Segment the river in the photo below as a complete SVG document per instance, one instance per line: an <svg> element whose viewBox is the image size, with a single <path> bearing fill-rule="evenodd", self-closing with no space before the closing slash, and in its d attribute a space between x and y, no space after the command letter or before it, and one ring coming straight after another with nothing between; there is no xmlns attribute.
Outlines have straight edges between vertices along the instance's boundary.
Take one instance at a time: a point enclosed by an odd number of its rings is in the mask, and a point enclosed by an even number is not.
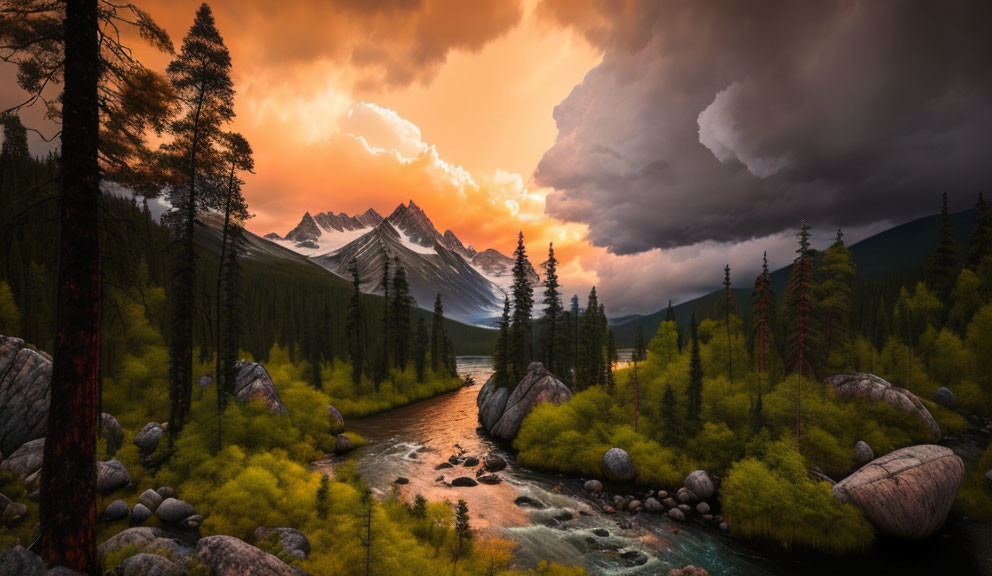
<svg viewBox="0 0 992 576"><path fill-rule="evenodd" d="M361 475L371 488L386 493L395 489L408 502L418 493L432 500L467 500L474 529L519 543L516 555L519 565L531 568L541 560L581 566L596 576L664 575L671 568L694 564L716 575L771 576L800 574L857 576L863 574L981 574L969 548L969 539L990 537L986 524L976 532L971 526L946 528L943 533L923 543L881 542L868 554L840 558L810 553L791 553L754 546L696 522L679 523L659 515L605 515L583 492L580 479L533 471L516 465L511 453L478 430L476 395L492 371L490 357L459 357L457 365L461 377L471 376L478 384L375 416L347 421L348 428L362 435L366 441L355 456ZM459 453L480 458L493 451L509 462L500 484L458 488L446 484L458 476L474 477L476 469L460 466L438 470L436 466ZM522 495L545 504L542 510L518 507L513 501ZM317 464L331 468L337 460L332 458ZM605 537L594 535L604 529L610 533ZM398 478L408 479L408 484L395 484Z"/></svg>

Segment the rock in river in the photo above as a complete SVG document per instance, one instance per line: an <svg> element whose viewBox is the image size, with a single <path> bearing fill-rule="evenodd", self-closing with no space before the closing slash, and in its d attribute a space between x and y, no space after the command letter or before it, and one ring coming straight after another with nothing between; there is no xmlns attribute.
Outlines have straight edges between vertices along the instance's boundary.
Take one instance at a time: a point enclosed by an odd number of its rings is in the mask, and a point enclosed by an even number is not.
<svg viewBox="0 0 992 576"><path fill-rule="evenodd" d="M452 480L451 485L457 487L472 487L477 486L478 482L474 479L469 477L459 477Z"/></svg>
<svg viewBox="0 0 992 576"><path fill-rule="evenodd" d="M603 491L603 484L598 480L592 479L586 481L583 486L587 492L595 493L599 493Z"/></svg>
<svg viewBox="0 0 992 576"><path fill-rule="evenodd" d="M0 335L0 454L12 454L26 442L44 437L47 431L47 421L50 395L51 359L45 354L28 348L22 339Z"/></svg>
<svg viewBox="0 0 992 576"><path fill-rule="evenodd" d="M632 478L636 473L632 461L628 453L620 448L614 447L607 450L603 457L603 464L610 476L622 480Z"/></svg>
<svg viewBox="0 0 992 576"><path fill-rule="evenodd" d="M506 460L496 454L488 454L483 461L483 468L489 472L498 472L504 470L507 466Z"/></svg>
<svg viewBox="0 0 992 576"><path fill-rule="evenodd" d="M264 403L270 412L282 415L288 414L275 385L267 371L262 364L242 360L235 363L236 376L233 390L236 401L241 404L246 404L257 399Z"/></svg>
<svg viewBox="0 0 992 576"><path fill-rule="evenodd" d="M557 379L539 362L532 362L529 367L527 374L507 397L504 388L496 388L495 377L491 377L478 393L477 402L480 413L480 421L493 437L511 441L516 435L522 422L534 405L544 402L559 404L571 400L572 392L567 386Z"/></svg>
<svg viewBox="0 0 992 576"><path fill-rule="evenodd" d="M895 386L883 379L872 374L862 373L837 375L827 380L839 398L852 398L856 397L875 402L883 402L903 412L913 415L930 434L934 442L943 437L940 428L929 411L922 403L918 397L907 390Z"/></svg>
<svg viewBox="0 0 992 576"><path fill-rule="evenodd" d="M874 460L833 486L833 494L838 500L853 504L862 510L868 519L882 531L893 536L912 539L925 539L943 524L952 505L963 476L964 464L950 449L935 445L920 445L900 449Z"/></svg>

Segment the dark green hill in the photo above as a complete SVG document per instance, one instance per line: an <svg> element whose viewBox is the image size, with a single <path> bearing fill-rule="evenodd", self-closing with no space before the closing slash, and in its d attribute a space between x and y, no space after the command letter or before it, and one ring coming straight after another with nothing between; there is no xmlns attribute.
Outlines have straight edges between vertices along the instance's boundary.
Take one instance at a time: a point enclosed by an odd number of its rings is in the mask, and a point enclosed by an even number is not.
<svg viewBox="0 0 992 576"><path fill-rule="evenodd" d="M923 264L935 246L939 223L939 215L931 215L885 230L850 246L858 270L855 284L856 300L868 311L883 301L891 306L901 286L908 282L914 282L920 277ZM718 317L722 310L722 290L718 289L710 293L674 306L676 320L680 326L688 326L692 313L699 319ZM619 347L632 347L639 326L647 338L654 335L665 316L665 309L616 324L612 327ZM963 260L968 239L975 222L975 210L967 210L950 216ZM749 320L748 309L753 278L740 280L741 287L733 289L738 310L745 322ZM771 272L772 284L777 295L782 297L791 269L790 265ZM719 271L715 272L714 285L720 280ZM854 322L858 325L860 312L856 310Z"/></svg>

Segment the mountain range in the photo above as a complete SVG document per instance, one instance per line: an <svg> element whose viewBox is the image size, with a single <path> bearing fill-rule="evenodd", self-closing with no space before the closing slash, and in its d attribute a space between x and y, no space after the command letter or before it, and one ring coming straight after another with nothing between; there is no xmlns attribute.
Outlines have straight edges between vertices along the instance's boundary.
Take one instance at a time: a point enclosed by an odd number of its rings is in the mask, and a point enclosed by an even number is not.
<svg viewBox="0 0 992 576"><path fill-rule="evenodd" d="M489 324L502 310L503 299L510 294L514 259L492 248L478 252L473 246L465 246L450 229L441 234L424 211L411 200L408 204L401 204L385 218L371 208L356 217L343 213L326 212L315 214L305 213L298 225L284 236L272 232L264 238L299 254L341 277L350 280L349 266L353 259L357 262L362 292L382 294L381 283L384 257L397 258L408 275L411 294L421 308L432 309L436 295L441 293L446 316L473 324ZM528 261L528 274L533 285L539 287L540 277Z"/></svg>

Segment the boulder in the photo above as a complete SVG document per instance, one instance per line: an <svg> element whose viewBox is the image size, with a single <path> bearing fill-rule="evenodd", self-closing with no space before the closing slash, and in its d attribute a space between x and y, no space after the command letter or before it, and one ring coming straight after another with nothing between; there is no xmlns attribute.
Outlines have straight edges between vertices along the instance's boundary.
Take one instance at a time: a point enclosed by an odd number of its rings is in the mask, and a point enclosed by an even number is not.
<svg viewBox="0 0 992 576"><path fill-rule="evenodd" d="M327 409L331 431L337 432L344 429L344 419L340 412L333 406L329 405L325 408Z"/></svg>
<svg viewBox="0 0 992 576"><path fill-rule="evenodd" d="M125 467L117 460L111 460L106 462L97 462L97 490L101 493L108 493L114 490L127 486L132 482L129 474Z"/></svg>
<svg viewBox="0 0 992 576"><path fill-rule="evenodd" d="M874 460L833 486L833 496L841 501L850 503L861 509L869 520L883 532L893 536L912 539L925 539L943 524L952 505L963 476L964 464L950 449L935 445L920 445L900 449Z"/></svg>
<svg viewBox="0 0 992 576"><path fill-rule="evenodd" d="M939 387L934 396L934 400L936 403L949 409L953 408L955 404L955 396L951 390L945 387Z"/></svg>
<svg viewBox="0 0 992 576"><path fill-rule="evenodd" d="M200 527L205 519L205 517L199 514L195 514L182 520L179 525L187 528L194 529Z"/></svg>
<svg viewBox="0 0 992 576"><path fill-rule="evenodd" d="M152 511L145 505L139 502L135 505L131 511L131 523L138 525L142 524L152 516Z"/></svg>
<svg viewBox="0 0 992 576"><path fill-rule="evenodd" d="M394 480L394 484L400 485L404 485L409 484L409 479L405 477L398 477Z"/></svg>
<svg viewBox="0 0 992 576"><path fill-rule="evenodd" d="M683 523L686 519L684 512L678 508L672 508L668 510L667 515L672 519Z"/></svg>
<svg viewBox="0 0 992 576"><path fill-rule="evenodd" d="M684 481L684 486L701 500L707 500L711 498L715 492L716 488L712 479L708 472L701 470L696 470L688 475Z"/></svg>
<svg viewBox="0 0 992 576"><path fill-rule="evenodd" d="M233 395L238 403L245 404L257 399L263 402L270 412L281 415L287 414L287 410L283 404L281 398L275 385L264 366L256 362L250 362L242 360L235 363L236 374L233 389Z"/></svg>
<svg viewBox="0 0 992 576"><path fill-rule="evenodd" d="M449 462L443 462L435 466L435 470L446 469L451 468L454 466Z"/></svg>
<svg viewBox="0 0 992 576"><path fill-rule="evenodd" d="M488 431L493 429L505 410L507 400L510 394L510 389L503 387L497 388L495 384L495 375L493 375L480 390L477 400L479 415L479 420L483 427Z"/></svg>
<svg viewBox="0 0 992 576"><path fill-rule="evenodd" d="M188 572L184 568L172 561L160 555L148 553L139 553L124 559L109 576L188 576Z"/></svg>
<svg viewBox="0 0 992 576"><path fill-rule="evenodd" d="M196 513L193 506L184 501L173 498L168 498L160 504L155 513L158 518L163 522L167 524L177 524L186 518Z"/></svg>
<svg viewBox="0 0 992 576"><path fill-rule="evenodd" d="M126 548L130 548L140 551L165 551L178 562L192 555L192 544L185 541L176 533L162 528L141 526L127 529L111 537L98 546L98 550L102 558Z"/></svg>
<svg viewBox="0 0 992 576"><path fill-rule="evenodd" d="M145 506L150 512L155 512L164 499L159 493L151 489L146 489L139 497L139 502Z"/></svg>
<svg viewBox="0 0 992 576"><path fill-rule="evenodd" d="M350 439L347 435L343 434L338 434L335 439L335 452L341 453L349 451L353 449L353 445Z"/></svg>
<svg viewBox="0 0 992 576"><path fill-rule="evenodd" d="M26 442L44 437L47 431L47 422L50 397L51 361L45 354L29 349L22 339L0 335L0 454L12 454Z"/></svg>
<svg viewBox="0 0 992 576"><path fill-rule="evenodd" d="M46 576L47 572L45 565L41 558L23 547L18 545L0 552L0 576Z"/></svg>
<svg viewBox="0 0 992 576"><path fill-rule="evenodd" d="M683 487L678 490L675 497L681 503L688 503L697 501L699 499L697 494L687 488Z"/></svg>
<svg viewBox="0 0 992 576"><path fill-rule="evenodd" d="M212 377L208 375L205 375L200 378L198 383L201 389L209 386L213 383Z"/></svg>
<svg viewBox="0 0 992 576"><path fill-rule="evenodd" d="M621 448L613 447L606 451L602 460L605 468L609 475L617 479L623 480L632 478L636 473L631 459L628 453Z"/></svg>
<svg viewBox="0 0 992 576"><path fill-rule="evenodd" d="M116 418L105 412L101 414L100 433L100 437L106 440L106 448L108 456L113 456L122 445L124 440L124 431Z"/></svg>
<svg viewBox="0 0 992 576"><path fill-rule="evenodd" d="M166 499L174 496L174 491L172 487L168 486L161 486L155 490L164 499Z"/></svg>
<svg viewBox="0 0 992 576"><path fill-rule="evenodd" d="M72 570L63 566L58 566L48 570L47 576L85 576L78 572Z"/></svg>
<svg viewBox="0 0 992 576"><path fill-rule="evenodd" d="M874 402L883 402L901 411L914 416L929 433L934 442L943 437L940 428L929 411L917 396L907 390L895 386L883 379L872 374L862 373L839 375L826 379L838 397L846 399L859 398Z"/></svg>
<svg viewBox="0 0 992 576"><path fill-rule="evenodd" d="M591 533L598 537L603 538L610 536L609 530L602 528L596 528L592 530L591 529Z"/></svg>
<svg viewBox="0 0 992 576"><path fill-rule="evenodd" d="M482 474L477 477L477 481L482 484L493 485L501 483L501 478L495 474Z"/></svg>
<svg viewBox="0 0 992 576"><path fill-rule="evenodd" d="M306 559L309 555L311 550L311 546L305 534L299 530L287 527L275 528L270 528L262 526L254 530L253 537L254 541L258 543L270 538L277 539L283 552L301 559Z"/></svg>
<svg viewBox="0 0 992 576"><path fill-rule="evenodd" d="M870 446L865 442L859 440L854 447L853 460L856 467L861 467L875 459L874 453Z"/></svg>
<svg viewBox="0 0 992 576"><path fill-rule="evenodd" d="M706 502L699 502L696 506L696 510L699 514L704 515L709 514L711 510L710 505Z"/></svg>
<svg viewBox="0 0 992 576"><path fill-rule="evenodd" d="M479 465L479 459L475 457L467 457L462 463L463 466L468 467L474 467Z"/></svg>
<svg viewBox="0 0 992 576"><path fill-rule="evenodd" d="M483 387L477 399L480 411L480 418L484 426L492 436L505 440L511 440L516 436L522 422L534 405L545 402L560 404L571 399L572 392L567 386L550 374L540 362L532 362L526 375L509 394L501 410L497 410L503 394L499 389L495 389L495 379L491 378ZM492 423L492 417L499 413L498 418ZM490 425L486 425L489 420Z"/></svg>
<svg viewBox="0 0 992 576"><path fill-rule="evenodd" d="M634 512L642 506L642 501L634 499L628 502L627 507L628 511Z"/></svg>
<svg viewBox="0 0 992 576"><path fill-rule="evenodd" d="M473 487L478 485L478 483L475 479L468 477L459 477L452 480L451 485L457 487Z"/></svg>
<svg viewBox="0 0 992 576"><path fill-rule="evenodd" d="M583 488L588 492L595 493L599 493L603 491L603 484L599 480L591 479L593 480L588 480L584 483Z"/></svg>
<svg viewBox="0 0 992 576"><path fill-rule="evenodd" d="M687 518L692 512L692 507L691 507L687 504L679 504L676 508L683 512L683 513Z"/></svg>
<svg viewBox="0 0 992 576"><path fill-rule="evenodd" d="M125 519L129 516L130 510L127 504L122 500L119 499L114 501L106 507L102 515L102 519L109 522Z"/></svg>
<svg viewBox="0 0 992 576"><path fill-rule="evenodd" d="M15 450L0 463L0 472L5 472L18 477L25 478L40 470L42 466L44 453L45 438L39 438L37 439L28 441Z"/></svg>
<svg viewBox="0 0 992 576"><path fill-rule="evenodd" d="M690 564L682 568L670 569L666 576L709 576L709 574L706 570Z"/></svg>
<svg viewBox="0 0 992 576"><path fill-rule="evenodd" d="M143 454L150 454L155 451L164 433L164 429L159 423L153 422L148 422L134 438L133 442Z"/></svg>
<svg viewBox="0 0 992 576"><path fill-rule="evenodd" d="M515 504L520 507L527 507L537 509L544 509L546 506L541 502L533 498L526 496L518 496L514 501Z"/></svg>
<svg viewBox="0 0 992 576"><path fill-rule="evenodd" d="M677 507L678 504L673 497L667 497L663 499L661 503L667 508L672 508Z"/></svg>
<svg viewBox="0 0 992 576"><path fill-rule="evenodd" d="M306 573L285 563L274 556L231 536L218 535L204 538L197 543L195 555L198 560L208 567L211 576L300 576Z"/></svg>
<svg viewBox="0 0 992 576"><path fill-rule="evenodd" d="M4 525L12 525L20 520L27 512L27 506L19 502L9 502L4 508L2 514L0 517L0 522Z"/></svg>
<svg viewBox="0 0 992 576"><path fill-rule="evenodd" d="M665 508L663 504L653 497L645 499L644 507L646 511L655 514L660 514L665 512Z"/></svg>
<svg viewBox="0 0 992 576"><path fill-rule="evenodd" d="M506 460L496 454L488 454L483 461L483 468L489 472L498 472L504 470L507 466Z"/></svg>

